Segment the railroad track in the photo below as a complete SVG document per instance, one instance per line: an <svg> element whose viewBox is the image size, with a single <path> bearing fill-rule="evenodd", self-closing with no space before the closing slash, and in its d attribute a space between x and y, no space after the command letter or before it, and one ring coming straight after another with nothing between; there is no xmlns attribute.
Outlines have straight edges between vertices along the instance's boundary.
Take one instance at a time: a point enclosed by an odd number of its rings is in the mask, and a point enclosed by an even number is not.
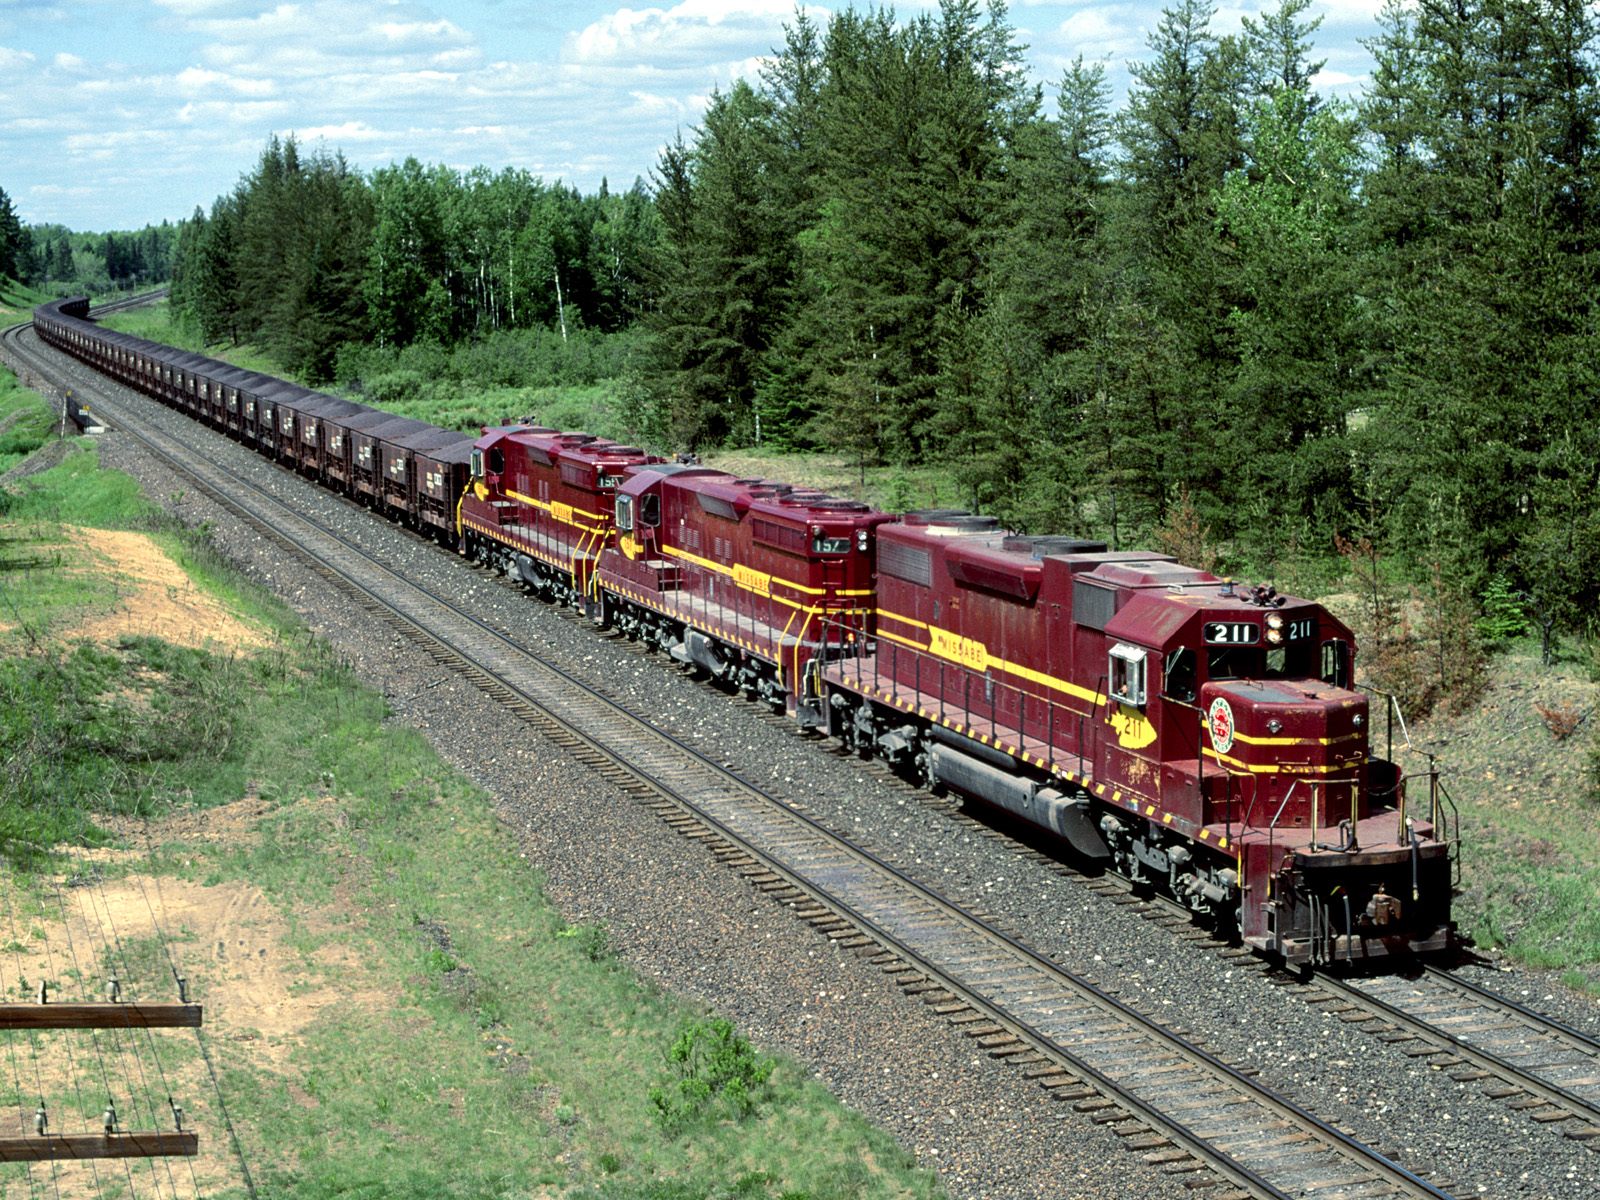
<svg viewBox="0 0 1600 1200"><path fill-rule="evenodd" d="M96 410L268 538L303 558L317 575L423 648L435 661L471 679L490 697L637 797L686 837L706 843L711 853L839 945L867 957L993 1057L1009 1061L1050 1095L1117 1133L1147 1162L1190 1187L1221 1185L1215 1197L1325 1198L1445 1197L1449 1194L1304 1110L1098 987L1001 932L983 917L930 890L866 849L694 750L552 662L543 660L465 611L453 599L406 579L326 525L195 455L191 447L139 419L141 401L106 382ZM47 372L50 364L14 329L5 335L9 351Z"/></svg>
<svg viewBox="0 0 1600 1200"><path fill-rule="evenodd" d="M1538 1124L1557 1127L1568 1138L1600 1152L1600 1040L1433 964L1420 964L1414 973L1346 977L1323 970L1301 977L1212 936L1193 924L1186 909L1161 894L1137 894L1124 878L1107 875L1092 881L1089 886L1189 939L1210 942L1217 951L1253 963L1261 972L1276 972L1276 982L1298 989L1306 1002L1362 1030L1430 1068L1447 1072L1454 1081L1477 1085L1486 1098L1499 1101Z"/></svg>
<svg viewBox="0 0 1600 1200"><path fill-rule="evenodd" d="M1312 983L1324 995L1307 997L1344 1021L1361 1024L1366 1031L1429 1066L1446 1071L1457 1081L1478 1084L1484 1093L1542 1125L1557 1125L1567 1137L1600 1151L1600 1041L1438 967L1425 966L1419 975L1346 979L1319 973Z"/></svg>

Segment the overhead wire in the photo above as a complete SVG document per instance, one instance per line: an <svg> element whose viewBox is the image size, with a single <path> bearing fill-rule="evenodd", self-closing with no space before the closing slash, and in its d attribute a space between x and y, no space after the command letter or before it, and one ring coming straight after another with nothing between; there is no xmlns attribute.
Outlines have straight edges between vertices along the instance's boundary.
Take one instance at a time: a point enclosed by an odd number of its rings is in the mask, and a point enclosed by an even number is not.
<svg viewBox="0 0 1600 1200"><path fill-rule="evenodd" d="M103 887L96 890L105 911L105 920L102 930L109 930L107 952L114 965L120 967L121 979L129 985L133 985L133 974L129 957L124 948L111 904ZM150 1088L143 1057L138 1051L138 1029L124 1029L139 1076L140 1085L151 1115L150 1129L160 1129L162 1119ZM169 1107L174 1103L172 1087L167 1078L154 1033L148 1026L142 1026L142 1031ZM170 1158L162 1160L174 1198L178 1193L177 1183L173 1175ZM156 1160L152 1158L149 1163L152 1176L156 1178L157 1195L160 1190ZM165 937L158 929L156 933L158 941Z"/></svg>
<svg viewBox="0 0 1600 1200"><path fill-rule="evenodd" d="M76 942L71 929L71 924L60 881L56 880L53 885L74 973L81 983L86 984L89 978L85 973L78 955ZM108 1099L108 1111L114 1098L110 1074L100 1042L98 1030L90 1028L90 1040ZM127 1179L130 1196L137 1196L137 1189L133 1181L131 1165L127 1159L122 1159L122 1166ZM67 1039L65 1044L69 1047L69 1058L72 1039ZM85 1112L94 1111L86 1107ZM74 1075L76 1080L76 1069L74 1065ZM97 1189L99 1184L96 1171ZM90 1160L92 1167L95 1160Z"/></svg>
<svg viewBox="0 0 1600 1200"><path fill-rule="evenodd" d="M235 1156L238 1160L244 1185L251 1200L257 1200L258 1195L239 1134L229 1111L212 1056L202 1028L195 1027L196 1042L207 1070L218 1107L218 1112L228 1133ZM163 935L162 944L167 953L169 969L181 992L183 976L180 972L171 951L171 941ZM167 911L159 874L151 874L161 912ZM161 927L153 907L151 911L152 922ZM149 898L146 892L146 903L149 908ZM149 848L148 833L146 829L146 841Z"/></svg>
<svg viewBox="0 0 1600 1200"><path fill-rule="evenodd" d="M186 976L179 973L170 941L151 901L143 873L134 876L163 954L167 962L179 1003L189 1003L185 984ZM154 848L150 841L148 823L140 826L146 845L146 861L153 865L150 874L154 875ZM201 1192L193 1157L186 1159L195 1196L199 1197ZM162 1071L163 1086L168 1088L168 1104L175 1107L174 1118L176 1123L175 1099ZM160 876L156 876L158 890ZM156 1060L160 1068L159 1054Z"/></svg>
<svg viewBox="0 0 1600 1200"><path fill-rule="evenodd" d="M76 1099L79 1111L84 1112L89 1111L85 1106L72 1038L63 1038L62 1043L66 1053L68 1069L68 1084ZM54 952L50 938L46 937L42 939L45 956L45 973L40 982L46 983L53 979L59 984L62 977L56 968ZM104 1189L96 1162L91 1158L88 1163L96 1194L103 1197ZM42 1070L40 1080L41 1108L44 1105ZM59 1178L56 1179L56 1189L58 1197L60 1193ZM56 1165L52 1161L52 1171L57 1172ZM12 918L15 922L15 911L13 907Z"/></svg>
<svg viewBox="0 0 1600 1200"><path fill-rule="evenodd" d="M14 906L14 890L8 885L5 889L12 933L11 946L12 952L17 961L18 993L22 994L27 974L21 956L22 943L19 938ZM20 1122L25 1115L24 1088L18 1058L15 1037L7 1036L6 1041L15 1086L18 1116ZM38 1063L35 1031L29 1030L27 1034L39 1087L39 1108L44 1108L42 1075ZM30 1197L39 1195L32 1163L24 1163L24 1171L28 1184ZM6 994L3 971L0 971L0 997ZM0 1178L0 1200L6 1195L4 1180Z"/></svg>

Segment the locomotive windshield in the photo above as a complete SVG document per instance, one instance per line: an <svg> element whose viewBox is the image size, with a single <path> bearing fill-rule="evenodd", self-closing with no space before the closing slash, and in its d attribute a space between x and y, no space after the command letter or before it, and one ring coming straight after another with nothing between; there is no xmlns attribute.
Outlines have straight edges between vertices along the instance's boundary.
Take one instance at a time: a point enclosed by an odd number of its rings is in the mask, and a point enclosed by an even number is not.
<svg viewBox="0 0 1600 1200"><path fill-rule="evenodd" d="M1250 679L1307 678L1318 674L1315 650L1310 643L1297 643L1287 646L1276 647L1248 646L1207 646L1207 677L1212 680Z"/></svg>

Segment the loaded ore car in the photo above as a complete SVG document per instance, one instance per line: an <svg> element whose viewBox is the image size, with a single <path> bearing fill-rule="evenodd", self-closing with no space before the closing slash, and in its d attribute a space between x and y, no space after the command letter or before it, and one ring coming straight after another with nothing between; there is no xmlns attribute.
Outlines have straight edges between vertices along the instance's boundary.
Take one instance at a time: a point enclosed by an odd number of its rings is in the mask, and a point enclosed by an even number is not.
<svg viewBox="0 0 1600 1200"><path fill-rule="evenodd" d="M384 413L386 420L369 424L362 421L351 429L351 496L362 503L377 509L382 504L384 492L382 446L385 439L401 437L434 429L429 423Z"/></svg>
<svg viewBox="0 0 1600 1200"><path fill-rule="evenodd" d="M1123 874L1164 888L1196 910L1236 923L1247 943L1296 963L1364 959L1445 948L1450 935L1451 858L1438 834L1438 796L1410 805L1397 767L1370 752L1368 697L1351 689L1354 642L1349 630L1319 605L1260 588L1249 591L1159 554L1107 552L1101 544L1008 536L983 517L915 513L879 529L877 636L870 645L821 666L831 729L857 748L899 761L927 781L985 801L1058 834L1091 858L1112 859Z"/></svg>
<svg viewBox="0 0 1600 1200"><path fill-rule="evenodd" d="M608 618L632 638L643 639L778 708L793 707L802 720L820 721L819 697L807 668L826 644L854 642L866 636L872 619L873 530L891 517L858 502L694 466L654 465L635 468L616 496L617 541L602 553L599 582Z"/></svg>
<svg viewBox="0 0 1600 1200"><path fill-rule="evenodd" d="M285 459L290 465L304 474L320 480L327 480L327 462L329 455L338 452L331 447L332 436L344 429L343 420L371 410L358 403L320 394L314 394L298 403L280 405L281 431L287 441Z"/></svg>
<svg viewBox="0 0 1600 1200"><path fill-rule="evenodd" d="M459 519L463 553L512 576L540 596L577 607L594 616L602 615L592 577L601 550L614 539L613 511L616 492L627 470L659 460L642 450L586 435L521 424L485 429L471 459L472 487L461 500Z"/></svg>
<svg viewBox="0 0 1600 1200"><path fill-rule="evenodd" d="M377 468L380 481L379 506L391 517L409 525L416 523L418 508L417 496L422 479L418 471L418 454L438 450L472 440L459 432L447 431L430 425L423 429L397 434L383 434L379 439L377 449Z"/></svg>
<svg viewBox="0 0 1600 1200"><path fill-rule="evenodd" d="M415 490L413 518L416 528L448 546L455 547L458 541L458 509L466 492L470 476L470 465L476 444L474 439L457 434L455 440L437 448L416 451L414 468Z"/></svg>

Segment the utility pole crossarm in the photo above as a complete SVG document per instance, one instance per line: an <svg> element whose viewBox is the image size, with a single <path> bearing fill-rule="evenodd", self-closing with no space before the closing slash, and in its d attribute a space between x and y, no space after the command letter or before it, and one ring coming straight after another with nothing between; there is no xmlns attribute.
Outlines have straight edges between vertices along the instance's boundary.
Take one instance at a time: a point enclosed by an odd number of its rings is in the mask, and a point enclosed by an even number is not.
<svg viewBox="0 0 1600 1200"><path fill-rule="evenodd" d="M130 1132L105 1134L100 1133L22 1137L0 1137L0 1163L120 1158L191 1157L198 1154L198 1135L193 1132Z"/></svg>
<svg viewBox="0 0 1600 1200"><path fill-rule="evenodd" d="M0 1003L0 1031L19 1030L144 1028L199 1028L202 1023L202 1006L188 1004L99 1003Z"/></svg>

